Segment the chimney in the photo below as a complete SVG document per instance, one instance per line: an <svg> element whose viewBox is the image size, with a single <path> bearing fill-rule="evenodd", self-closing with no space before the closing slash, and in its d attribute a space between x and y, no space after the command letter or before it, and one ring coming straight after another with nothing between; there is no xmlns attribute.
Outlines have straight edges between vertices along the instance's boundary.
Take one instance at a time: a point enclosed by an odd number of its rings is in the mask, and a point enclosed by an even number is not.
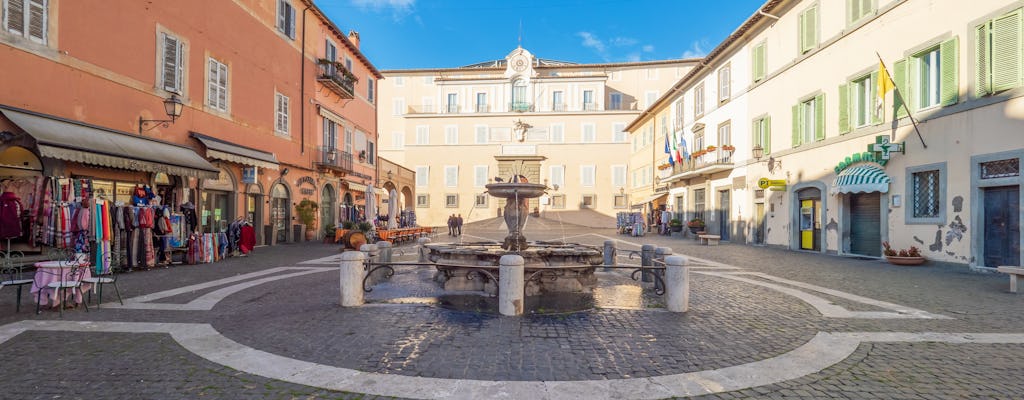
<svg viewBox="0 0 1024 400"><path fill-rule="evenodd" d="M348 38L350 42L352 42L354 46L358 49L360 45L360 38L359 33L353 30L350 30L348 34Z"/></svg>

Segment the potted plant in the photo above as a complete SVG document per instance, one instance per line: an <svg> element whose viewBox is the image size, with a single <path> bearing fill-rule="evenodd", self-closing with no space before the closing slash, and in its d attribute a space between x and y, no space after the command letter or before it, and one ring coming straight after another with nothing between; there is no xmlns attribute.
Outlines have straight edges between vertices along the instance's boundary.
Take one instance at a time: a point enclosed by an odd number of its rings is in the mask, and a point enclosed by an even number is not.
<svg viewBox="0 0 1024 400"><path fill-rule="evenodd" d="M735 146L726 144L728 145L722 145L722 150L730 152L730 154L735 151Z"/></svg>
<svg viewBox="0 0 1024 400"><path fill-rule="evenodd" d="M330 223L325 226L324 233L325 233L324 240L325 243L332 243L335 241L336 227L333 223Z"/></svg>
<svg viewBox="0 0 1024 400"><path fill-rule="evenodd" d="M702 231L705 227L705 222L700 218L693 218L687 223L687 227L690 229L691 233L695 234L700 231Z"/></svg>
<svg viewBox="0 0 1024 400"><path fill-rule="evenodd" d="M682 228L682 222L680 219L674 218L669 221L669 226L671 231L674 232L681 232Z"/></svg>
<svg viewBox="0 0 1024 400"><path fill-rule="evenodd" d="M307 241L312 240L315 236L315 225L318 208L318 203L307 198L300 201L296 208L297 213L300 220L305 226L305 236Z"/></svg>
<svg viewBox="0 0 1024 400"><path fill-rule="evenodd" d="M706 152L709 153L713 152L716 150L716 146L712 145L708 145L706 149Z"/></svg>
<svg viewBox="0 0 1024 400"><path fill-rule="evenodd" d="M895 250L891 248L889 243L886 241L882 243L884 248L883 253L885 257L891 264L898 265L919 265L925 262L927 260L921 255L920 251L916 246L912 246L908 249Z"/></svg>

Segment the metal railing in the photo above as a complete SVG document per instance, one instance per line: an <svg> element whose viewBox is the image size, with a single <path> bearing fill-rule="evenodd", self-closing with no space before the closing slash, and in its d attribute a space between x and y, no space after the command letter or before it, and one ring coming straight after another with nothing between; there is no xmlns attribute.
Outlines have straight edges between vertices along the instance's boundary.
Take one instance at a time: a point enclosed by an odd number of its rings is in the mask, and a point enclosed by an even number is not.
<svg viewBox="0 0 1024 400"><path fill-rule="evenodd" d="M326 147L321 146L317 148L317 164L347 172L353 172L353 155L350 153L342 151L336 148Z"/></svg>
<svg viewBox="0 0 1024 400"><path fill-rule="evenodd" d="M446 112L449 113L458 113L459 111L459 105L456 103L448 103L446 107Z"/></svg>
<svg viewBox="0 0 1024 400"><path fill-rule="evenodd" d="M352 74L342 65L335 61L324 59L318 59L318 71L317 80L340 95L344 98L354 98L354 85L356 80Z"/></svg>
<svg viewBox="0 0 1024 400"><path fill-rule="evenodd" d="M526 102L509 102L509 111L516 112L529 112L534 110L532 103Z"/></svg>
<svg viewBox="0 0 1024 400"><path fill-rule="evenodd" d="M476 104L475 109L476 113L486 113L490 111L488 105L486 104Z"/></svg>
<svg viewBox="0 0 1024 400"><path fill-rule="evenodd" d="M553 105L552 110L552 111L557 112L562 112L566 111L566 105L563 103L558 103Z"/></svg>
<svg viewBox="0 0 1024 400"><path fill-rule="evenodd" d="M598 107L596 103L590 102L592 103L583 103L582 107L584 111L594 111L598 110Z"/></svg>

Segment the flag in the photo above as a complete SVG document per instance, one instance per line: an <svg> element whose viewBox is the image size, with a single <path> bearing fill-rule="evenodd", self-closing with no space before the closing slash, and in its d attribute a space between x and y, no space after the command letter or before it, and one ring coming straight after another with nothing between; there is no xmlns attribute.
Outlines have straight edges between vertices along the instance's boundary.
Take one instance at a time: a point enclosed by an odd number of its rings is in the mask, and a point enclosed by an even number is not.
<svg viewBox="0 0 1024 400"><path fill-rule="evenodd" d="M677 163L683 163L682 156L677 145L678 142L676 133L677 132L673 131L673 143L672 141L673 154L675 158Z"/></svg>
<svg viewBox="0 0 1024 400"><path fill-rule="evenodd" d="M672 154L670 147L670 142L669 140L667 130L665 133L664 152L669 155L668 156L668 162L669 164L674 166L675 164L675 160Z"/></svg>
<svg viewBox="0 0 1024 400"><path fill-rule="evenodd" d="M680 146L682 153L686 160L690 160L690 154L687 149L687 144L685 138L686 137L681 136L680 139Z"/></svg>
<svg viewBox="0 0 1024 400"><path fill-rule="evenodd" d="M877 91L878 101L880 104L884 102L885 97L888 92L894 89L893 81L884 64L880 59L878 74Z"/></svg>

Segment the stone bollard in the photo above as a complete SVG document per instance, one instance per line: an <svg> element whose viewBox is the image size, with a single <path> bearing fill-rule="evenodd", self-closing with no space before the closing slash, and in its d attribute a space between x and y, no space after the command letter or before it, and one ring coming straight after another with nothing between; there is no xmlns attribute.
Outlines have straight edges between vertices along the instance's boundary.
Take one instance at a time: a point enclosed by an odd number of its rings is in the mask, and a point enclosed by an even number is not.
<svg viewBox="0 0 1024 400"><path fill-rule="evenodd" d="M359 247L359 251L363 252L364 254L370 262L379 262L379 250L376 244L365 244Z"/></svg>
<svg viewBox="0 0 1024 400"><path fill-rule="evenodd" d="M667 309L672 312L687 312L689 305L689 276L688 259L683 256L673 255L666 257L666 293Z"/></svg>
<svg viewBox="0 0 1024 400"><path fill-rule="evenodd" d="M604 242L603 250L603 254L604 258L603 263L605 266L603 270L607 272L612 270L607 266L613 266L617 265L617 251L614 240L608 240Z"/></svg>
<svg viewBox="0 0 1024 400"><path fill-rule="evenodd" d="M654 265L653 261L655 254L656 246L647 244L641 246L641 266L646 268ZM646 269L643 269L642 276L642 282L651 282L654 280L650 275L650 271Z"/></svg>
<svg viewBox="0 0 1024 400"><path fill-rule="evenodd" d="M424 263L425 262L429 262L429 249L425 246L430 243L431 243L431 239L425 237L417 239L418 249L418 256L419 254L418 262Z"/></svg>
<svg viewBox="0 0 1024 400"><path fill-rule="evenodd" d="M666 266L666 258L674 253L670 247L658 247L655 251L655 260L660 262L654 263L655 267L659 267ZM655 289L658 290L659 289L663 290L666 289L662 287L663 281L655 279ZM651 273L659 275L663 280L665 277L664 270L655 270Z"/></svg>
<svg viewBox="0 0 1024 400"><path fill-rule="evenodd" d="M377 241L376 245L379 251L379 257L380 257L378 262L383 263L391 263L393 255L393 246L391 242L387 241Z"/></svg>
<svg viewBox="0 0 1024 400"><path fill-rule="evenodd" d="M499 277L498 306L500 314L508 316L518 316L523 314L524 308L525 270L523 257L518 255L503 255L499 261Z"/></svg>
<svg viewBox="0 0 1024 400"><path fill-rule="evenodd" d="M364 304L364 293L362 285L364 274L364 261L366 257L364 253L359 251L347 251L342 254L340 265L340 302L342 307L357 307Z"/></svg>

